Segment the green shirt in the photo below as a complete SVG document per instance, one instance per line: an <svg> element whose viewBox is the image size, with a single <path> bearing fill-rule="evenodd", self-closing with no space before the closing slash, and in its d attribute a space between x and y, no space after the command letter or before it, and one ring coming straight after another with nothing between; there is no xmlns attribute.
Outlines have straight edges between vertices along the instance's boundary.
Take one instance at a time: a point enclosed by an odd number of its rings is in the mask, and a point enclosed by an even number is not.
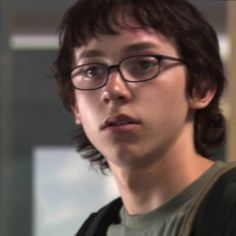
<svg viewBox="0 0 236 236"><path fill-rule="evenodd" d="M206 183L217 173L219 169L224 166L224 162L216 162L212 167L197 180L195 181L183 191L172 199L162 206L144 215L133 216L129 216L123 205L120 211L120 215L121 223L117 224L112 224L108 229L107 236L177 236L185 215L187 211L191 205L195 197L200 190L202 186Z"/></svg>

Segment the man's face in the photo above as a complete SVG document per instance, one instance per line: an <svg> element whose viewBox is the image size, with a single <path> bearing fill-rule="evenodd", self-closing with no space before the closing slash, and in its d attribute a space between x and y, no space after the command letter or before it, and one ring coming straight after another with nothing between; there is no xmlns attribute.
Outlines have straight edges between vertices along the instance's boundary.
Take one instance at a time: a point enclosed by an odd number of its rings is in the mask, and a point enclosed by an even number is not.
<svg viewBox="0 0 236 236"><path fill-rule="evenodd" d="M172 61L164 60L162 64L161 72L155 79L144 82L134 83L128 83L123 80L117 70L110 73L108 83L102 88L92 91L83 91L75 90L76 105L74 109L76 119L82 126L87 136L91 142L106 158L111 165L128 166L132 167L144 165L171 152L179 153L184 146L186 142L192 135L192 120L189 103L186 93L186 68L184 64ZM100 37L91 39L87 44L75 50L76 65L80 65L88 63L100 63L108 65L118 64L123 59L130 56L141 55L160 54L178 58L179 56L173 42L162 35L152 31L142 30L130 31L122 30L119 35L100 35Z"/></svg>

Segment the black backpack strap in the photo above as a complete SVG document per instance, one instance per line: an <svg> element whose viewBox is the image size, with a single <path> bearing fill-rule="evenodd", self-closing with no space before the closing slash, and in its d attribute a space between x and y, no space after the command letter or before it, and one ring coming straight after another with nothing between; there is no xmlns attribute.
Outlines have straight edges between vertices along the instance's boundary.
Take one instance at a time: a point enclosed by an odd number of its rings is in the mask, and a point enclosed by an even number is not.
<svg viewBox="0 0 236 236"><path fill-rule="evenodd" d="M111 223L114 223L119 222L119 211L122 205L122 202L120 198L118 198L113 201L101 209L96 213L91 214L87 220L84 223L80 229L75 236L105 236L108 228Z"/></svg>
<svg viewBox="0 0 236 236"><path fill-rule="evenodd" d="M80 236L85 235L89 227L93 221L97 214L98 213L95 213L91 214L83 224L79 231L77 232L75 236Z"/></svg>
<svg viewBox="0 0 236 236"><path fill-rule="evenodd" d="M197 213L192 233L197 236L208 236L212 235L217 236L225 236L227 235L232 236L236 234L232 234L233 230L235 233L236 225L236 217L235 219L236 211L236 168L234 168L229 171L221 176L216 183L212 188L202 203Z"/></svg>
<svg viewBox="0 0 236 236"><path fill-rule="evenodd" d="M230 232L235 229L235 221L232 216L236 214L236 163L230 163L221 169L208 184L204 186L202 190L197 197L191 209L186 215L179 236L232 236L235 234L225 234L227 231ZM232 219L234 223L231 224ZM230 228L230 224L233 226Z"/></svg>
<svg viewBox="0 0 236 236"><path fill-rule="evenodd" d="M225 236L229 236L236 235L236 204L234 204L233 208L231 214L232 212L230 219L228 219L228 222L226 231Z"/></svg>

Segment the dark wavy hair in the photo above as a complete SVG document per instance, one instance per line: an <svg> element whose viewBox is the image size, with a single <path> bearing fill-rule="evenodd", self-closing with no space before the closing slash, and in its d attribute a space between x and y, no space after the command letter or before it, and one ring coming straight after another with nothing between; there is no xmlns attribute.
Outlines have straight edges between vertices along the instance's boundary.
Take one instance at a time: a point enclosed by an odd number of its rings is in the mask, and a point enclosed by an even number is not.
<svg viewBox="0 0 236 236"><path fill-rule="evenodd" d="M66 108L72 113L75 102L74 93L70 77L70 70L74 62L73 52L75 47L79 47L84 44L90 39L96 37L101 34L118 34L120 29L132 30L132 27L127 20L127 16L131 17L141 28L151 28L169 38L174 39L178 52L187 62L188 79L187 90L187 95L192 96L197 91L198 95L203 96L211 89L216 86L216 93L212 101L206 108L196 111L194 123L194 141L197 152L206 157L210 157L209 152L223 146L225 139L225 121L219 107L220 100L226 81L224 75L222 62L220 58L218 41L215 30L209 24L198 10L186 0L79 0L65 13L60 26L60 45L57 57L53 63L54 75L59 87L59 93ZM101 170L108 168L107 162L105 158L93 145L88 139L83 131L82 127L79 127L74 138L76 144L79 152L93 164L98 164Z"/></svg>

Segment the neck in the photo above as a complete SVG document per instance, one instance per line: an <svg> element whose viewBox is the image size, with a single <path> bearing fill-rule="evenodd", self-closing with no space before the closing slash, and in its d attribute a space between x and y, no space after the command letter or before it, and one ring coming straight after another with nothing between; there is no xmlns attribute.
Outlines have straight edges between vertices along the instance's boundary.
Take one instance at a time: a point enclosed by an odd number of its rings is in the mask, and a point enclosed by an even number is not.
<svg viewBox="0 0 236 236"><path fill-rule="evenodd" d="M151 165L137 168L123 168L110 164L111 170L117 183L123 201L127 211L131 215L145 214L163 205L173 197L182 191L189 185L203 174L212 164L212 162L198 155L183 157L167 157L159 159Z"/></svg>

